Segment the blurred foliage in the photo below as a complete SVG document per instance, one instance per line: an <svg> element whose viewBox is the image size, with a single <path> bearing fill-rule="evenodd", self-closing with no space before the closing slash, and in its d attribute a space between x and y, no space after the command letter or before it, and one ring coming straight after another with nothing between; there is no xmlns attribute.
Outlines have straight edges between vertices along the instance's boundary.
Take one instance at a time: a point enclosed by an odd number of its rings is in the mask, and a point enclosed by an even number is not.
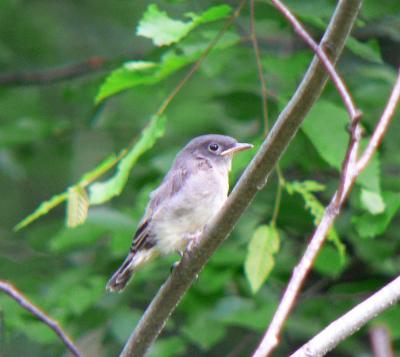
<svg viewBox="0 0 400 357"><path fill-rule="evenodd" d="M245 6L235 24L228 29L199 69L161 115L158 110L190 68L213 41L237 3L201 2L178 0L114 2L100 1L70 2L6 0L0 2L0 249L0 278L12 281L71 334L88 356L111 356L116 355L178 257L165 257L144 268L122 294L108 294L103 286L129 250L132 236L151 192L160 182L180 148L194 136L209 133L223 133L259 146L264 133L257 72L249 35L249 9ZM218 250L175 312L149 355L154 356L245 356L253 350L272 315L284 287L326 205L337 186L340 167L348 140L347 116L334 87L329 84L281 161L284 182L277 220L271 223L279 182L273 175L250 207L227 242ZM397 115L374 161L360 178L310 276L294 312L288 323L277 356L284 356L346 310L393 278L399 272L400 126ZM367 0L338 67L363 114L363 122L367 140L385 104L400 62L400 2ZM256 27L268 89L270 127L295 89L313 56L278 12L266 3L256 3ZM64 347L53 333L6 296L0 295L0 354L7 356L63 356ZM291 0L286 3L305 24L316 39L320 37L337 3L331 0ZM372 356L366 340L367 329L362 330L339 346L332 356ZM395 348L400 353L399 305L376 319L390 328ZM58 82L49 80L49 73L58 74L73 64L95 59L85 72ZM233 185L255 151L238 154L230 177ZM44 217L15 233L12 229L46 200L38 212ZM41 77L43 84L32 84L28 73ZM66 214L58 205L68 201Z"/></svg>

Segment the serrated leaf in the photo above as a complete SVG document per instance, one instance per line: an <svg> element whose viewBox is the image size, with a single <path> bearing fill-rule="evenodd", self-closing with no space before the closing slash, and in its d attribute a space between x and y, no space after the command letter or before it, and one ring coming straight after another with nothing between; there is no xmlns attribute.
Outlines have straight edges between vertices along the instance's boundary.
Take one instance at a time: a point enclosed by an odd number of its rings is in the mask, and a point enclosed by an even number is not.
<svg viewBox="0 0 400 357"><path fill-rule="evenodd" d="M360 236L364 238L372 238L383 233L394 216L400 207L400 194L393 192L383 192L382 196L385 204L386 209L383 213L374 215L369 213L365 213L360 216L353 217L352 221L355 225L357 231Z"/></svg>
<svg viewBox="0 0 400 357"><path fill-rule="evenodd" d="M89 186L89 195L91 204L101 204L120 194L125 186L131 170L141 155L152 147L159 137L160 138L164 133L165 130L166 116L157 116L159 117L154 117L143 131L139 141L135 144L118 164L117 171L115 175L106 181L98 183L95 183Z"/></svg>
<svg viewBox="0 0 400 357"><path fill-rule="evenodd" d="M14 231L17 231L25 227L40 217L48 213L49 211L68 199L68 190L60 194L54 196L49 200L42 202L35 211L24 219L14 227ZM70 187L75 187L77 186L84 187L98 177L103 174L113 166L119 161L121 156L124 152L123 150L119 156L111 155L100 163L97 167L90 171L84 174L77 184Z"/></svg>
<svg viewBox="0 0 400 357"><path fill-rule="evenodd" d="M157 5L150 4L139 23L137 30L137 35L151 39L156 46L166 46L178 42L188 34L188 33L201 24L218 20L225 18L230 14L231 8L227 5L222 5L213 7L201 14L189 13L185 15L192 20L185 22L170 18L167 13L158 9Z"/></svg>
<svg viewBox="0 0 400 357"><path fill-rule="evenodd" d="M297 193L301 195L305 203L305 207L310 213L314 218L314 225L317 226L321 220L324 214L325 210L324 206L322 204L312 192L317 192L322 191L326 188L323 185L315 181L308 180L300 182L296 181L291 182L287 181L284 186L289 194ZM344 263L345 255L345 247L333 226L328 233L328 239L334 244L340 255L342 263Z"/></svg>
<svg viewBox="0 0 400 357"><path fill-rule="evenodd" d="M248 246L248 251L245 263L245 270L246 276L250 284L251 289L253 293L257 292L265 281L272 270L274 266L274 260L273 255L279 250L280 242L279 235L276 229L272 226L263 225L257 228Z"/></svg>
<svg viewBox="0 0 400 357"><path fill-rule="evenodd" d="M79 186L69 187L68 192L67 208L66 223L67 227L73 228L81 224L86 220L88 213L89 203L89 199L85 189Z"/></svg>
<svg viewBox="0 0 400 357"><path fill-rule="evenodd" d="M66 200L68 196L67 192L65 192L58 195L53 196L52 198L46 201L42 202L34 212L25 218L14 227L14 231L17 231L25 227L40 217L46 214L52 209L58 205Z"/></svg>
<svg viewBox="0 0 400 357"><path fill-rule="evenodd" d="M381 195L375 192L371 192L371 191L365 189L361 189L361 195L360 197L361 203L365 209L367 209L371 214L375 215L384 212L385 208L385 204Z"/></svg>
<svg viewBox="0 0 400 357"><path fill-rule="evenodd" d="M127 62L121 67L114 71L109 75L101 86L95 100L98 103L108 97L129 88L132 88L139 85L149 85L157 83L176 71L197 59L199 55L198 53L192 56L178 55L173 51L169 51L164 55L159 63L152 62L134 61Z"/></svg>

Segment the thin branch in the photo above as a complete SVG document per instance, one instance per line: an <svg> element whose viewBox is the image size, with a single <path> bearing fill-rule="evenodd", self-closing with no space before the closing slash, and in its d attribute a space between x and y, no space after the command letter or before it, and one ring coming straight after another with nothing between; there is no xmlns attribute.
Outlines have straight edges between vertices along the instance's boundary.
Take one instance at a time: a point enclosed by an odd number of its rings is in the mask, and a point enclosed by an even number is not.
<svg viewBox="0 0 400 357"><path fill-rule="evenodd" d="M279 336L285 322L290 312L293 308L304 281L312 266L323 244L330 229L340 212L340 209L356 180L358 176L366 166L359 166L359 162L357 158L358 149L361 138L361 128L357 120L354 120L352 124L350 141L344 161L339 188L327 208L321 221L317 227L305 252L300 262L293 272L291 279L283 296L276 312L264 336L260 345L255 352L253 357L263 357L268 356L277 345ZM400 72L388 102L376 128L377 135L373 134L370 142L381 142L389 124L394 115L395 109L394 103L398 103L400 95ZM371 158L378 146L374 145L374 151L368 150L369 144L362 157L368 152Z"/></svg>
<svg viewBox="0 0 400 357"><path fill-rule="evenodd" d="M343 340L357 331L369 321L388 308L400 300L400 277L397 278L363 302L358 305L341 317L332 323L301 348L291 355L291 357L319 357L324 355L332 349ZM383 355L387 357L389 355Z"/></svg>
<svg viewBox="0 0 400 357"><path fill-rule="evenodd" d="M110 59L98 56L95 56L81 62L75 63L53 68L31 72L20 72L4 74L0 76L0 85L6 86L25 85L42 85L82 76L101 70L108 64L115 60L110 58Z"/></svg>
<svg viewBox="0 0 400 357"><path fill-rule="evenodd" d="M277 164L276 169L276 171L278 179L278 184L275 201L273 212L271 220L272 225L275 225L278 217L281 204L281 201L283 188L285 184L285 180L282 172L280 168L279 164Z"/></svg>
<svg viewBox="0 0 400 357"><path fill-rule="evenodd" d="M315 57L294 95L278 118L274 126L252 161L248 166L223 207L207 226L198 245L194 247L190 254L185 254L180 263L175 269L152 301L125 345L122 356L143 356L160 333L167 320L174 310L183 296L194 282L197 276L210 257L230 233L241 216L259 190L265 186L267 179L299 128L304 118L320 95L328 78L319 59ZM322 41L330 43L332 47L332 61L336 62L339 57L359 11L361 0L343 0L339 2Z"/></svg>
<svg viewBox="0 0 400 357"><path fill-rule="evenodd" d="M387 130L389 124L394 114L396 108L399 104L400 98L400 70L399 68L398 76L386 107L381 119L375 129L367 147L362 155L358 161L357 166L357 171L362 171L366 167L373 156L377 148L380 144Z"/></svg>
<svg viewBox="0 0 400 357"><path fill-rule="evenodd" d="M155 115L161 115L165 110L173 99L180 91L185 84L200 67L205 59L213 48L219 41L228 29L239 15L242 8L246 0L242 0L237 7L234 12L218 33L213 39L189 71L173 90L163 103Z"/></svg>
<svg viewBox="0 0 400 357"><path fill-rule="evenodd" d="M255 56L259 80L261 89L262 101L262 110L264 122L264 129L265 135L267 135L269 126L268 125L268 117L267 94L267 90L266 81L263 72L263 68L261 59L259 46L255 29L255 15L254 0L250 0L250 36Z"/></svg>
<svg viewBox="0 0 400 357"><path fill-rule="evenodd" d="M391 343L391 338L390 333L387 327L383 325L377 325L371 327L369 331L369 335L374 357L395 357L394 354Z"/></svg>
<svg viewBox="0 0 400 357"><path fill-rule="evenodd" d="M19 304L23 308L31 313L40 320L52 329L60 338L68 349L73 355L77 357L81 357L82 355L78 348L71 339L62 329L56 321L51 318L45 313L40 309L28 300L20 291L7 281L0 280L0 290L7 294Z"/></svg>
<svg viewBox="0 0 400 357"><path fill-rule="evenodd" d="M264 124L264 133L266 137L269 129L268 122L267 89L266 82L263 70L261 58L257 36L255 29L255 9L254 0L250 0L250 36L256 60L259 82L260 80L262 108ZM284 183L284 178L278 162L276 166L276 171L278 178L278 183L276 195L271 222L272 225L275 225L279 212L281 201L283 187Z"/></svg>
<svg viewBox="0 0 400 357"><path fill-rule="evenodd" d="M353 120L361 116L361 111L357 109L345 84L336 70L333 64L324 51L312 38L290 10L279 0L271 0L274 6L283 14L293 27L295 31L309 46L320 59L339 93L352 120Z"/></svg>

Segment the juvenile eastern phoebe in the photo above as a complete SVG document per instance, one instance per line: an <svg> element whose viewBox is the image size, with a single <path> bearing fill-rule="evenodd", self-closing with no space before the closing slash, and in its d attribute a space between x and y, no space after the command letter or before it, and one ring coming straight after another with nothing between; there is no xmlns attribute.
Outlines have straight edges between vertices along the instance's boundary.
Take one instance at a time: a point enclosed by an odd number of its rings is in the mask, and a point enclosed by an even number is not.
<svg viewBox="0 0 400 357"><path fill-rule="evenodd" d="M165 255L174 252L182 253L193 240L200 235L207 223L219 210L227 198L229 186L229 173L234 153L251 148L252 144L238 143L233 137L218 135L203 135L193 139L178 153L172 167L163 180L160 186L150 194L150 200L144 215L134 236L130 252L120 268L116 271L107 284L106 288L110 291L121 291L126 285L134 272L143 265L160 254Z"/></svg>

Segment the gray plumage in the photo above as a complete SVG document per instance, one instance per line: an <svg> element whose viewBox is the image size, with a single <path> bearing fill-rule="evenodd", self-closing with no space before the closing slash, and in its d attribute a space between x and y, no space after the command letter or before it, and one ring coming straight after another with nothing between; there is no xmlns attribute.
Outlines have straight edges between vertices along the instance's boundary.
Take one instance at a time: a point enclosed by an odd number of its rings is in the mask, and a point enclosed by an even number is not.
<svg viewBox="0 0 400 357"><path fill-rule="evenodd" d="M165 255L175 252L183 252L190 241L199 236L207 223L220 209L227 198L229 186L229 173L234 152L252 148L252 145L238 143L233 137L212 134L198 137L192 140L178 153L172 167L158 188L150 194L150 200L144 215L134 236L130 252L120 268L116 271L107 284L107 289L111 291L120 291L124 288L135 271L149 261L161 254Z"/></svg>

